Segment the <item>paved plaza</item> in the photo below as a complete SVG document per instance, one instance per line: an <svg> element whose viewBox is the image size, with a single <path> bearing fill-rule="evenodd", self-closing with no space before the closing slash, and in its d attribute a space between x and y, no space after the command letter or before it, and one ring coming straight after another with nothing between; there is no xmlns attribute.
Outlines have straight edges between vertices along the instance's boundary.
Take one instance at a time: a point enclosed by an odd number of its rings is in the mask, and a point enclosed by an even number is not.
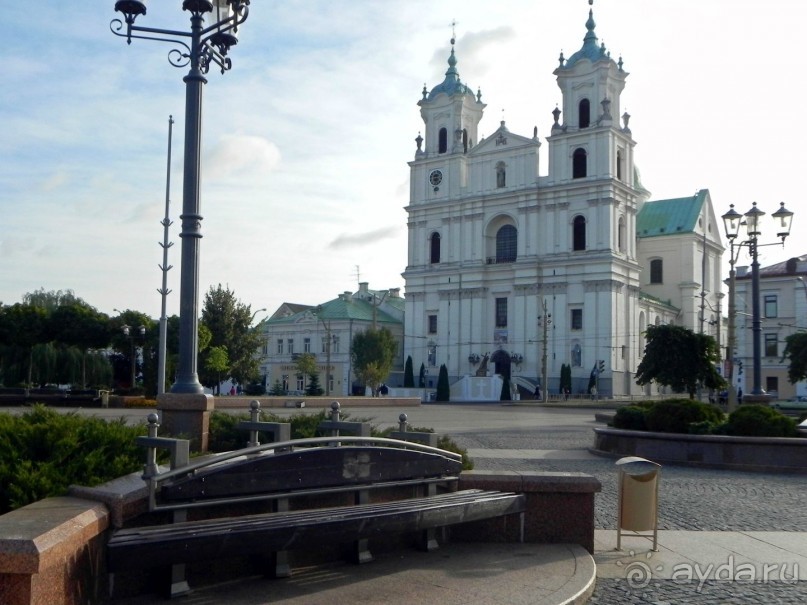
<svg viewBox="0 0 807 605"><path fill-rule="evenodd" d="M546 408L523 402L519 405L474 405L462 406L428 405L405 411L414 426L429 426L441 433L447 433L468 450L478 470L534 470L589 473L602 482L602 492L596 495L595 525L596 531L597 588L589 603L645 603L659 605L684 603L737 604L807 603L807 475L778 474L731 471L666 465L661 471L659 520L661 553L649 553L650 542L638 538L623 539L623 552L614 552L617 514L617 475L613 459L595 456L589 453L595 427L594 410L577 408ZM744 540L775 535L778 544L784 540L783 532L790 532L793 549L769 549L770 560L758 561L754 568L743 567L738 546ZM380 408L350 412L383 425L393 424L399 411ZM696 568L698 554L706 550L723 536L731 542L706 564ZM639 579L628 575L651 570ZM743 581L724 581L728 574ZM680 542L680 549L662 547ZM766 564L770 573L763 578ZM748 546L758 552L760 546Z"/></svg>
<svg viewBox="0 0 807 605"><path fill-rule="evenodd" d="M413 408L381 408L343 409L354 419L368 419L382 427L397 425L398 415L404 411L413 427L433 427L437 432L451 435L458 444L468 449L477 469L582 472L596 476L602 483L602 492L596 495L595 560L597 564L597 587L590 602L599 604L636 603L662 605L684 603L729 604L807 604L807 475L779 474L704 469L665 465L660 476L660 552L650 553L650 542L635 538L623 539L623 551L615 551L617 493L614 460L590 454L587 448L593 444L594 410L578 408L546 408L524 402L519 405L429 405ZM132 423L146 417L149 411L126 411ZM118 418L122 411L106 410L97 413ZM282 409L272 411L284 416L302 411Z"/></svg>

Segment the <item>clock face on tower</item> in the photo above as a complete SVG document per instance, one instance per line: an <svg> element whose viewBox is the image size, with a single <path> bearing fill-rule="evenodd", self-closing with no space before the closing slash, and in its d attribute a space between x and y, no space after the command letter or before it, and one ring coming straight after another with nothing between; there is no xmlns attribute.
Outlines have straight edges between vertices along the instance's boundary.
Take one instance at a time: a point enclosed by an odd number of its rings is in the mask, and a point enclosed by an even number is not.
<svg viewBox="0 0 807 605"><path fill-rule="evenodd" d="M442 181L443 176L441 170L433 170L429 176L429 181L431 185L435 187L439 186Z"/></svg>

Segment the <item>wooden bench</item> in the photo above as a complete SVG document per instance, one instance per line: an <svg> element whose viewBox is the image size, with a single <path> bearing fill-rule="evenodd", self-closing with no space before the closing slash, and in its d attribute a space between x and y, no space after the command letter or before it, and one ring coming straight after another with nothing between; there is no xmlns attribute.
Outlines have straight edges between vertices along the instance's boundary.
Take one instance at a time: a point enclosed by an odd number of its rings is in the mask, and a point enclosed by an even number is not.
<svg viewBox="0 0 807 605"><path fill-rule="evenodd" d="M405 431L405 415L401 415L402 430L395 435L413 440L369 437L369 424L340 421L338 403L333 402L331 418L320 426L329 436L295 440L288 439L288 425L265 423L258 421L259 402L252 402L252 420L241 424L251 434L248 448L185 464L186 454L175 452L188 446L171 444L180 440L157 438L157 414L149 416L149 436L139 439L149 448L144 478L149 486L149 509L154 513L169 512L174 522L120 529L112 533L107 546L107 562L110 573L161 567L172 568L170 596L185 594L189 589L185 576L185 564L248 555L264 555L268 575L283 577L291 575L287 550L314 549L327 544L351 544L352 558L358 563L372 560L367 541L378 538L387 541L392 535L413 534L419 547L427 551L437 547L435 529L458 524L514 514L523 514L527 502L523 494L477 489L457 490L462 456L417 442L434 438ZM173 447L173 469L161 473L156 464L156 447ZM287 438L267 444L258 443L258 431ZM265 509L257 513L247 508L257 503Z"/></svg>

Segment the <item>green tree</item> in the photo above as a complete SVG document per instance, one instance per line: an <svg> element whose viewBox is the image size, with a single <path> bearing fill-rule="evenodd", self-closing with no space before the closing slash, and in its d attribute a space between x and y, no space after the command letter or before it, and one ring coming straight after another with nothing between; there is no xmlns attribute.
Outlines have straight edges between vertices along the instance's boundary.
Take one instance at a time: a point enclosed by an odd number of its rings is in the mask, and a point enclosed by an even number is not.
<svg viewBox="0 0 807 605"><path fill-rule="evenodd" d="M505 375L503 380L502 387L500 395L500 400L504 401L508 401L512 399L510 382L509 378Z"/></svg>
<svg viewBox="0 0 807 605"><path fill-rule="evenodd" d="M7 366L4 370L4 375L8 373L15 376L31 385L34 377L34 346L50 342L48 314L45 308L30 304L18 303L3 309L3 325L2 336L4 340L1 344L7 348L6 362Z"/></svg>
<svg viewBox="0 0 807 605"><path fill-rule="evenodd" d="M572 373L570 365L565 363L561 365L560 376L560 387L561 393L567 392L571 393L572 385Z"/></svg>
<svg viewBox="0 0 807 605"><path fill-rule="evenodd" d="M241 384L247 384L257 379L259 375L259 361L256 353L260 345L260 334L251 325L253 315L250 306L240 302L229 288L223 288L220 283L217 287L211 287L205 297L202 308L202 316L200 324L206 326L211 334L210 347L226 347L229 359L229 368L221 374L223 380L230 378ZM218 379L218 375L202 372L199 379L205 386L212 387ZM208 352L203 350L200 354L203 362Z"/></svg>
<svg viewBox="0 0 807 605"><path fill-rule="evenodd" d="M317 396L322 395L324 391L321 387L319 381L319 374L315 372L308 374L308 384L305 390L306 395L311 396Z"/></svg>
<svg viewBox="0 0 807 605"><path fill-rule="evenodd" d="M637 369L636 380L637 384L644 385L652 381L669 386L676 392L686 392L693 399L699 385L709 389L722 389L726 385L716 368L719 351L715 338L702 334L697 334L687 328L671 325L658 325L647 327L647 343L644 356Z"/></svg>
<svg viewBox="0 0 807 605"><path fill-rule="evenodd" d="M79 353L81 369L81 388L87 388L87 361L89 349L105 349L112 340L109 317L83 302L75 302L58 306L50 315L51 333L54 339L64 347L76 349Z"/></svg>
<svg viewBox="0 0 807 605"><path fill-rule="evenodd" d="M72 290L66 290L46 291L42 288L33 292L23 295L22 300L23 304L31 305L41 308L49 313L54 311L61 306L78 304L84 306L90 306L80 298L76 296Z"/></svg>
<svg viewBox="0 0 807 605"><path fill-rule="evenodd" d="M799 332L786 337L786 345L783 357L789 360L788 375L790 383L795 383L807 378L807 333L803 332Z"/></svg>
<svg viewBox="0 0 807 605"><path fill-rule="evenodd" d="M439 371L436 393L436 401L441 401L446 402L450 401L450 386L446 364L441 364Z"/></svg>
<svg viewBox="0 0 807 605"><path fill-rule="evenodd" d="M205 359L205 369L207 372L218 376L218 380L214 387L214 395L220 395L220 385L222 381L222 375L227 372L230 366L230 361L226 347L221 346L217 347L211 347L207 352Z"/></svg>
<svg viewBox="0 0 807 605"><path fill-rule="evenodd" d="M276 379L273 385L268 394L274 396L282 396L287 394L281 383L279 379Z"/></svg>
<svg viewBox="0 0 807 605"><path fill-rule="evenodd" d="M295 363L298 373L303 376L304 381L305 381L305 378L317 374L317 370L318 370L315 356L310 353L303 353L298 356ZM304 382L303 388L307 393L307 386Z"/></svg>
<svg viewBox="0 0 807 605"><path fill-rule="evenodd" d="M375 392L380 384L386 379L392 367L397 347L397 343L389 329L383 327L379 329L370 328L355 335L351 347L351 360L354 370L361 381Z"/></svg>
<svg viewBox="0 0 807 605"><path fill-rule="evenodd" d="M407 356L405 364L404 379L404 388L413 388L415 385L414 381L413 366L413 362L411 356Z"/></svg>

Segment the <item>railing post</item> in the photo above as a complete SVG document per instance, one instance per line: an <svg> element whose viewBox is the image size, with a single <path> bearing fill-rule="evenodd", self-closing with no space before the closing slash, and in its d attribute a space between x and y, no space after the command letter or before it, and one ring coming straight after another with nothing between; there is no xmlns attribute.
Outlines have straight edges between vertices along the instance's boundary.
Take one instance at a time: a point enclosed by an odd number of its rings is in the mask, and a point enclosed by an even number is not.
<svg viewBox="0 0 807 605"><path fill-rule="evenodd" d="M250 416L252 423L257 423L260 418L261 403L257 400L250 401ZM250 437L249 438L248 447L251 447L260 445L259 436L259 431L256 429L250 429L249 433Z"/></svg>
<svg viewBox="0 0 807 605"><path fill-rule="evenodd" d="M146 462L144 466L143 480L149 481L158 474L158 470L156 458L156 451L157 449L155 445L148 445L146 452ZM148 424L148 436L151 440L157 437L159 425L159 416L155 413L150 413L147 418Z"/></svg>

